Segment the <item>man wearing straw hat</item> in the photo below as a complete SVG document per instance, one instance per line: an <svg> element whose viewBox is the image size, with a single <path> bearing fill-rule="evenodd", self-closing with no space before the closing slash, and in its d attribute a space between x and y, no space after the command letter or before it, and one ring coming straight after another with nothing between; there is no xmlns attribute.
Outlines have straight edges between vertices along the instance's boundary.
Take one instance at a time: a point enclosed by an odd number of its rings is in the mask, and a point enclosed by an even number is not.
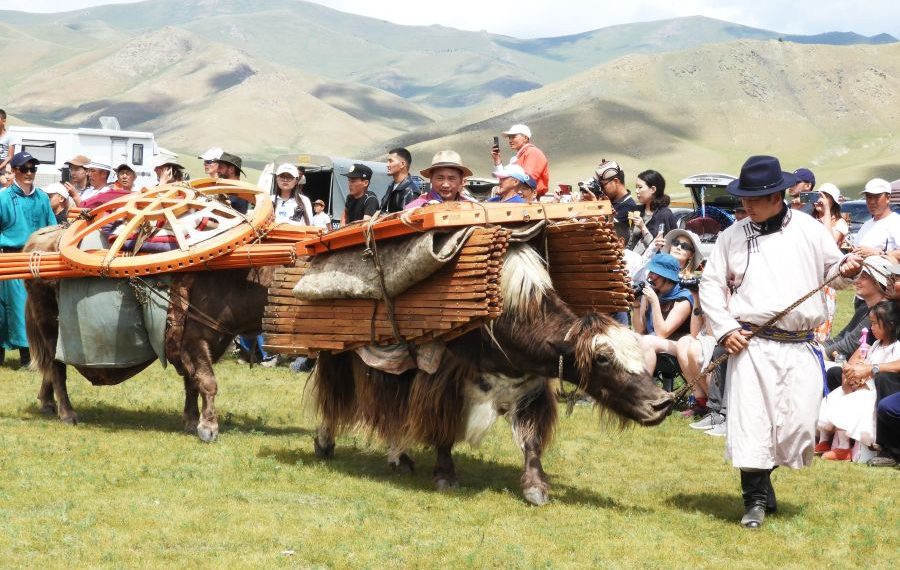
<svg viewBox="0 0 900 570"><path fill-rule="evenodd" d="M14 155L10 162L14 172L15 181L9 188L0 193L0 253L19 253L32 232L44 227L57 224L47 195L33 185L39 161L27 152L19 152ZM26 293L23 281L19 280L0 281L0 364L4 360L6 349L19 349L22 367L26 367L30 361L30 354L25 329L25 307Z"/></svg>
<svg viewBox="0 0 900 570"><path fill-rule="evenodd" d="M429 179L431 183L431 190L425 194L407 204L404 209L410 209L430 204L457 201L468 201L462 193L467 177L472 175L472 171L461 162L461 157L457 152L450 150L444 150L434 154L431 166L419 172L422 176Z"/></svg>
<svg viewBox="0 0 900 570"><path fill-rule="evenodd" d="M836 287L846 286L862 267L862 259L854 253L843 257L830 233L814 219L788 208L784 201L785 190L797 182L795 175L781 170L780 160L771 156L752 156L744 163L739 178L728 185L728 192L740 198L749 216L721 232L700 283L701 302L716 339L730 354L725 382L730 411L727 417L727 454L740 472L745 512L740 524L752 530L761 527L766 514L777 510L770 474L777 466L800 468L811 464L814 453L815 428L824 385L822 357L813 342L813 330L826 319L821 289L828 280ZM815 293L788 311L784 312L811 292Z"/></svg>

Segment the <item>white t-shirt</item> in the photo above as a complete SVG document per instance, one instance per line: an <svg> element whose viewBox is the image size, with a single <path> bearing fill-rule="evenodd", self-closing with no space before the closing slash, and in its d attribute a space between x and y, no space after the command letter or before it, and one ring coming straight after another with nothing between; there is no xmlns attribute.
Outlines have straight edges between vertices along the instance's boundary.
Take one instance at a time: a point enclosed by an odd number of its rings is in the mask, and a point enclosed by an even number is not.
<svg viewBox="0 0 900 570"><path fill-rule="evenodd" d="M0 162L6 160L9 156L9 150L11 143L11 138L8 131L1 135L0 136Z"/></svg>
<svg viewBox="0 0 900 570"><path fill-rule="evenodd" d="M883 249L889 251L900 248L900 214L892 212L880 220L876 220L872 219L864 223L857 234L856 245L861 246L872 247L879 250Z"/></svg>
<svg viewBox="0 0 900 570"><path fill-rule="evenodd" d="M323 227L331 230L332 221L330 216L324 212L322 212L314 215L312 219L312 226Z"/></svg>
<svg viewBox="0 0 900 570"><path fill-rule="evenodd" d="M272 196L275 209L275 219L278 224L284 222L301 225L307 225L312 224L312 209L308 198L302 194L294 198L284 199L276 195ZM292 219L297 209L301 205L306 215L305 219L301 214L296 220ZM297 199L300 200L299 205Z"/></svg>

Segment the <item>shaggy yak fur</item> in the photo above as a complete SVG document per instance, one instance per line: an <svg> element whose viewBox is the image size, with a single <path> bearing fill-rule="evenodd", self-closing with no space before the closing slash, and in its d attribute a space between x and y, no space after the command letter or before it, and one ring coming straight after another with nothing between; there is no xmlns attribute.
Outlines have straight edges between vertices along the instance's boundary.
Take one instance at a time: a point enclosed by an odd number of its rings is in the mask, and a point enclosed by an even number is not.
<svg viewBox="0 0 900 570"><path fill-rule="evenodd" d="M353 352L321 353L313 377L314 394L321 421L314 443L317 457L333 458L335 433L361 426L389 444L388 462L397 469L412 471L414 463L404 450L411 445L432 446L438 453L432 479L440 490L458 487L451 451L454 444L463 440L476 444L499 416L505 416L512 425L514 436L524 455L523 492L527 501L540 505L549 501L549 483L540 463L543 449L550 441L557 418L557 406L551 379L558 377L575 384L623 422L633 422L648 426L659 424L672 409L673 396L659 388L645 371L638 336L606 315L589 314L579 319L556 294L540 256L528 245L513 245L506 257L502 274L503 314L487 326L448 343L446 353L435 375L413 369L397 377L369 367Z"/></svg>
<svg viewBox="0 0 900 570"><path fill-rule="evenodd" d="M216 319L218 330L201 323L184 302L176 311L170 306L166 329L166 357L184 379L185 401L183 415L187 432L196 432L203 441L214 441L219 433L215 403L218 385L212 366L223 354L236 334L255 334L260 331L268 287L272 281L274 267L230 270L173 274L172 290L195 309ZM32 354L32 367L42 373L43 381L38 397L44 413L58 413L61 420L71 424L77 423L77 416L68 397L65 364L55 360L58 331L58 281L32 280L25 282L28 293L26 304L26 330ZM76 367L93 385L113 385L125 381L153 363L155 358L139 365L125 368ZM57 251L60 229L55 227L36 232L31 236L23 251ZM202 402L202 412L198 405L198 397Z"/></svg>

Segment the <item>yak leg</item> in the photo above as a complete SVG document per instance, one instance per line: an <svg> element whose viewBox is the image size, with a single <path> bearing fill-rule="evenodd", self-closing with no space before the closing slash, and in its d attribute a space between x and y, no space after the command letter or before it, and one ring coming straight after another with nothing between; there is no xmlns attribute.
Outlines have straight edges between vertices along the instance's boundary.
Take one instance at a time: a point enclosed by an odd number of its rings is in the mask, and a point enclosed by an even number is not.
<svg viewBox="0 0 900 570"><path fill-rule="evenodd" d="M77 415L73 408L68 394L67 387L66 366L62 363L58 362L54 362L49 369L45 371L45 376L39 394L42 405L42 411L46 410L48 405L53 406L53 394L58 404L58 417L65 423L72 425L76 425L78 421ZM52 394L48 393L48 383L52 388Z"/></svg>
<svg viewBox="0 0 900 570"><path fill-rule="evenodd" d="M549 484L541 463L542 446L539 439L533 439L524 443L522 447L524 458L524 472L521 478L521 484L525 498L528 502L537 506L541 506L549 502Z"/></svg>
<svg viewBox="0 0 900 570"><path fill-rule="evenodd" d="M403 473L413 473L415 465L411 457L405 452L405 448L401 446L396 442L391 442L388 451L388 464L396 471Z"/></svg>
<svg viewBox="0 0 900 570"><path fill-rule="evenodd" d="M519 407L512 419L512 426L514 438L522 450L524 458L524 470L521 481L524 497L529 503L540 506L549 502L549 484L548 479L542 467L541 458L544 444L549 443L556 420L556 407L549 385L545 385L542 391Z"/></svg>
<svg viewBox="0 0 900 570"><path fill-rule="evenodd" d="M198 428L200 421L200 412L198 403L199 395L199 391L196 383L193 378L185 376L184 381L185 398L183 414L184 423L186 432L191 433L197 433Z"/></svg>
<svg viewBox="0 0 900 570"><path fill-rule="evenodd" d="M315 454L318 459L333 459L335 448L335 436L333 427L328 421L323 419L317 429L317 433L314 439Z"/></svg>
<svg viewBox="0 0 900 570"><path fill-rule="evenodd" d="M440 491L447 491L457 489L459 486L454 464L452 457L452 444L450 445L437 445L436 450L437 458L433 473L433 481L436 489Z"/></svg>
<svg viewBox="0 0 900 570"><path fill-rule="evenodd" d="M186 415L189 408L196 407L196 401L191 405L191 394L199 392L202 403L202 407L196 433L203 442L213 442L217 437L219 431L215 406L215 399L217 392L217 384L212 365L212 359L207 341L203 338L202 333L194 337L185 332L181 358L184 367L182 375L184 379L186 395L185 400Z"/></svg>
<svg viewBox="0 0 900 570"><path fill-rule="evenodd" d="M40 412L47 415L57 415L57 407L54 395L54 389L52 380L44 377L42 381L38 396L40 404Z"/></svg>

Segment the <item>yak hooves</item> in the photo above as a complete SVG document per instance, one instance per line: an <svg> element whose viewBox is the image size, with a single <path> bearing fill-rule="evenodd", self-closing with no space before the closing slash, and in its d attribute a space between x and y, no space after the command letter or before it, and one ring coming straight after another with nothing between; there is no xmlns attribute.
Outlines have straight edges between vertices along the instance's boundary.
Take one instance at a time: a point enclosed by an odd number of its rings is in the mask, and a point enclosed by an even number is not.
<svg viewBox="0 0 900 570"><path fill-rule="evenodd" d="M459 487L459 482L455 479L449 479L442 476L438 477L434 480L434 486L437 491L445 492L456 491Z"/></svg>
<svg viewBox="0 0 900 570"><path fill-rule="evenodd" d="M210 425L200 424L197 428L197 434L200 439L205 443L210 443L214 442L217 438L218 434L218 427L215 425Z"/></svg>
<svg viewBox="0 0 900 570"><path fill-rule="evenodd" d="M409 455L403 452L398 458L397 462L390 464L394 471L400 474L412 474L415 470L415 463Z"/></svg>
<svg viewBox="0 0 900 570"><path fill-rule="evenodd" d="M542 506L548 503L550 499L548 490L539 486L533 486L522 490L526 501L535 506Z"/></svg>
<svg viewBox="0 0 900 570"><path fill-rule="evenodd" d="M333 441L324 446L321 445L317 437L314 437L315 454L317 458L326 460L334 458L335 445Z"/></svg>
<svg viewBox="0 0 900 570"><path fill-rule="evenodd" d="M47 415L56 416L58 412L56 403L52 401L41 402L40 410L41 414Z"/></svg>
<svg viewBox="0 0 900 570"><path fill-rule="evenodd" d="M73 414L61 417L60 416L60 420L64 423L69 425L73 425L73 426L78 424L78 419L76 414L72 413Z"/></svg>

